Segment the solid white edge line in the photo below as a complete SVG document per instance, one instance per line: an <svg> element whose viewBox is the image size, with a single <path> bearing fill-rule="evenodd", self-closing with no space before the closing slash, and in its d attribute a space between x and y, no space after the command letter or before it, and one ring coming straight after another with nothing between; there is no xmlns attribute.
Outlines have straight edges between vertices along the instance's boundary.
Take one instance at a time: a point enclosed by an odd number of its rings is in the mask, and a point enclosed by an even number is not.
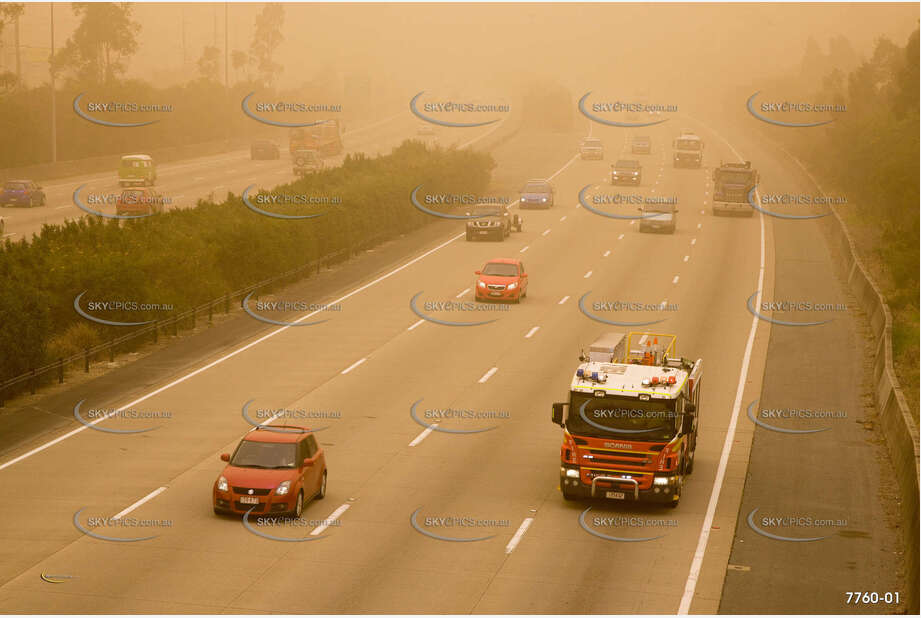
<svg viewBox="0 0 921 618"><path fill-rule="evenodd" d="M493 367L487 371L478 381L478 383L484 383L490 379L497 371L499 367Z"/></svg>
<svg viewBox="0 0 921 618"><path fill-rule="evenodd" d="M408 328L407 330L411 331L420 325L425 321L421 319L409 327Z"/></svg>
<svg viewBox="0 0 921 618"><path fill-rule="evenodd" d="M438 424L437 422L428 427L425 429L410 442L408 446L410 447L414 447L423 441L434 429Z"/></svg>
<svg viewBox="0 0 921 618"><path fill-rule="evenodd" d="M325 522L330 522L335 521L346 511L350 508L351 504L347 503L340 506L325 519ZM310 534L312 536L317 536L327 529L330 525L328 523L324 523L314 529Z"/></svg>
<svg viewBox="0 0 921 618"><path fill-rule="evenodd" d="M276 335L287 330L293 326L283 326L183 376L156 389L141 397L130 402L116 410L113 414L126 410L197 375L206 371L213 367L226 361ZM461 233L387 273L327 304L332 305L339 303L392 276L462 237L465 233ZM86 424L26 452L0 465L1 471L68 438L89 428ZM293 323L298 323L319 313L324 309L318 309L297 319ZM103 416L87 423L94 425L108 418Z"/></svg>
<svg viewBox="0 0 921 618"><path fill-rule="evenodd" d="M112 519L118 520L138 507L149 501L167 489L167 486L162 486L147 495L112 517Z"/></svg>
<svg viewBox="0 0 921 618"><path fill-rule="evenodd" d="M533 326L525 336L525 338L531 338L540 328L540 326Z"/></svg>
<svg viewBox="0 0 921 618"><path fill-rule="evenodd" d="M533 517L526 517L522 523L511 540L510 540L505 549L505 554L510 554L517 546L534 519Z"/></svg>
<svg viewBox="0 0 921 618"><path fill-rule="evenodd" d="M287 330L293 326L283 326L219 358L128 403L116 410L114 414L128 409L142 402L224 362L276 335ZM389 272L349 292L327 305L337 304L387 279L436 252L465 235L465 233L460 233ZM28 451L10 460L0 464L0 471L12 466L69 438L89 428L86 424L81 426ZM321 308L297 319L293 323L298 323L320 313ZM570 161L550 177L551 179L567 168L578 158L576 154ZM94 425L105 420L108 416L102 416L87 424ZM513 206L520 200L515 200L509 207ZM17 233L16 232L3 235L7 237ZM278 173L286 173L284 169Z"/></svg>
<svg viewBox="0 0 921 618"><path fill-rule="evenodd" d="M367 360L367 356L357 361L341 372L342 375L346 374L350 372L362 364Z"/></svg>
<svg viewBox="0 0 921 618"><path fill-rule="evenodd" d="M748 371L759 321L758 317L753 315L750 330L743 357L738 384L729 425L724 442L717 471L703 524L678 610L679 615L689 614L706 551L706 550L733 443L743 396L748 377ZM765 269L765 229L763 213L759 213L760 229L760 263L757 289L754 307L760 305ZM710 129L713 133L719 137L740 160L745 160L721 135ZM756 201L760 202L760 197L756 189Z"/></svg>

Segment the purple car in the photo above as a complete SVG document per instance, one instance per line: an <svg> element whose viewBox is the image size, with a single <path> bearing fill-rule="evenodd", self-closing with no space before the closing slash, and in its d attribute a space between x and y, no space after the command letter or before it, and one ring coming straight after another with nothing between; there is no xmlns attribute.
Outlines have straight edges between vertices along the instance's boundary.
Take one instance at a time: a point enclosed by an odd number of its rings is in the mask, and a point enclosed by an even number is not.
<svg viewBox="0 0 921 618"><path fill-rule="evenodd" d="M25 206L32 207L45 205L46 201L46 196L40 185L30 180L14 180L12 181L7 181L0 192L0 206Z"/></svg>

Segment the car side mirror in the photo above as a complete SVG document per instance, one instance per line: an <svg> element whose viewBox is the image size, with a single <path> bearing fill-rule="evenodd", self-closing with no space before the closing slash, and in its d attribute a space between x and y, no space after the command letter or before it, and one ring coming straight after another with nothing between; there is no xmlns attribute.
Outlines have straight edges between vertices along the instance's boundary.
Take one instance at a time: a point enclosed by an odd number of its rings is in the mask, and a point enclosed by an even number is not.
<svg viewBox="0 0 921 618"><path fill-rule="evenodd" d="M529 274L522 272L520 275L521 278L527 278Z"/></svg>
<svg viewBox="0 0 921 618"><path fill-rule="evenodd" d="M672 212L675 214L677 214L679 212L678 209L676 209Z"/></svg>
<svg viewBox="0 0 921 618"><path fill-rule="evenodd" d="M314 462L312 458L307 458L303 460L303 466L310 467L314 466Z"/></svg>
<svg viewBox="0 0 921 618"><path fill-rule="evenodd" d="M682 417L682 433L687 434L691 432L693 428L693 416L687 414Z"/></svg>
<svg viewBox="0 0 921 618"><path fill-rule="evenodd" d="M563 427L563 415L565 403L553 403L552 406L552 414L551 419L553 423Z"/></svg>
<svg viewBox="0 0 921 618"><path fill-rule="evenodd" d="M230 454L228 453L223 453L219 456L222 461L229 462L230 460Z"/></svg>
<svg viewBox="0 0 921 618"><path fill-rule="evenodd" d="M482 273L482 271L480 270L478 270L476 271L475 272L476 275L481 275Z"/></svg>

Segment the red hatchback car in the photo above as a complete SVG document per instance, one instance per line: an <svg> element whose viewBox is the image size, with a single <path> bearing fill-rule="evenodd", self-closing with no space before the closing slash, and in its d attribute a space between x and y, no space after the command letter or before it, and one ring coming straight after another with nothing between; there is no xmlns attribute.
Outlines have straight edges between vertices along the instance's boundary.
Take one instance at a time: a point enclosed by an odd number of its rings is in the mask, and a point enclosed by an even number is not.
<svg viewBox="0 0 921 618"><path fill-rule="evenodd" d="M323 449L318 445L315 435L306 427L273 425L257 427L245 435L232 455L225 453L220 456L223 461L229 462L215 482L213 489L213 507L216 514L236 513L241 514L249 512L300 517L305 503L312 498L322 499L326 494L327 471Z"/></svg>
<svg viewBox="0 0 921 618"><path fill-rule="evenodd" d="M522 262L516 259L501 258L488 261L483 269L476 271L478 278L475 289L475 301L500 300L509 300L517 303L523 298L527 296L528 276Z"/></svg>

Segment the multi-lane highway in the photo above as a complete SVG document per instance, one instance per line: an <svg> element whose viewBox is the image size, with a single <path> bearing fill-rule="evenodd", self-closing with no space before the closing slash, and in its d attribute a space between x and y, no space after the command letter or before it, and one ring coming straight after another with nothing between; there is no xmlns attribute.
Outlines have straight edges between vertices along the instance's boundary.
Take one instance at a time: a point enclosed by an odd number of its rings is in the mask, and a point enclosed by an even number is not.
<svg viewBox="0 0 921 618"><path fill-rule="evenodd" d="M754 427L745 417L744 406L760 394L771 326L748 312L745 301L755 291L773 297L775 228L765 217L719 218L710 215L711 180L707 169L673 169L670 158L675 125L649 127L654 151L637 157L645 169L639 188L607 186L609 165L627 147L631 131L594 127L608 148L606 161L582 161L575 155L576 132L548 146L524 177L549 177L557 189L554 209L521 211L525 228L502 243L465 243L461 227L439 242L419 244L406 258L321 298L296 299L342 305L320 325L270 328L143 390L141 395L85 403L89 406L167 412L154 430L128 435L96 430L149 428L137 419L109 419L90 429L75 423L71 431L7 454L0 463L0 484L8 498L0 507L0 609L7 612L131 613L362 613L716 613L734 540ZM577 300L589 291L591 299L675 306L669 313L620 313L610 319L633 321L666 318L656 329L677 335L680 354L705 360L696 466L676 510L644 505L564 502L558 490L560 430L550 422L550 403L564 400L581 349L610 328L581 314ZM301 525L259 526L260 531L301 541L276 541L254 534L237 518L213 515L210 489L223 464L220 460L249 428L240 411L251 399L255 408L321 411L319 438L330 472L326 498L306 505ZM530 278L528 297L483 326L453 327L420 320L408 306L420 290L428 301L472 301L473 272L494 256L523 259ZM190 197L212 189L240 191L247 184L290 176L287 162L250 162L240 153L161 170L163 188ZM578 194L588 184L589 192L678 197L676 234L639 234L636 220L605 218L579 205ZM755 157L702 122L682 119L707 141L706 163ZM418 410L458 409L498 412L492 419L444 419L433 429L420 426L409 413L419 400ZM96 533L138 541L99 541L75 527L75 513L77 523L89 530L93 516L161 525L96 527ZM590 505L589 528L637 541L605 541L579 525L579 515ZM409 517L418 510L417 521L426 532L479 541L455 542L435 539L414 528ZM72 185L56 182L50 209L68 199ZM512 142L495 153L501 167L523 145ZM382 125L374 141L382 149L397 137ZM474 321L483 314L432 314L448 321ZM479 522L443 527L430 517ZM26 233L38 222L25 222L9 230ZM636 207L611 207L608 211L633 215ZM439 429L487 429L464 435ZM493 188L516 198L511 184Z"/></svg>
<svg viewBox="0 0 921 618"><path fill-rule="evenodd" d="M154 188L164 199L164 210L194 206L199 199L221 200L230 192L239 195L250 185L267 189L295 180L287 144L287 133L281 132L275 140L281 150L281 158L276 160L252 160L248 149L159 165L157 182ZM14 240L26 238L40 231L43 224L59 224L66 220L88 215L75 204L74 192L79 188L78 199L89 208L110 215L115 213L114 196L118 196L122 190L117 181L117 169L106 172L42 182L42 179L33 179L43 185L47 200L45 206L30 208L1 208L0 213L6 224L2 237ZM362 152L371 155L387 152L408 137L430 142L437 138L444 146L461 145L490 131L492 127L459 134L446 133L433 137L415 135L420 122L406 110L357 127L343 135L344 154L326 160L328 165L339 165L348 152ZM103 204L91 203L90 196L108 199Z"/></svg>

